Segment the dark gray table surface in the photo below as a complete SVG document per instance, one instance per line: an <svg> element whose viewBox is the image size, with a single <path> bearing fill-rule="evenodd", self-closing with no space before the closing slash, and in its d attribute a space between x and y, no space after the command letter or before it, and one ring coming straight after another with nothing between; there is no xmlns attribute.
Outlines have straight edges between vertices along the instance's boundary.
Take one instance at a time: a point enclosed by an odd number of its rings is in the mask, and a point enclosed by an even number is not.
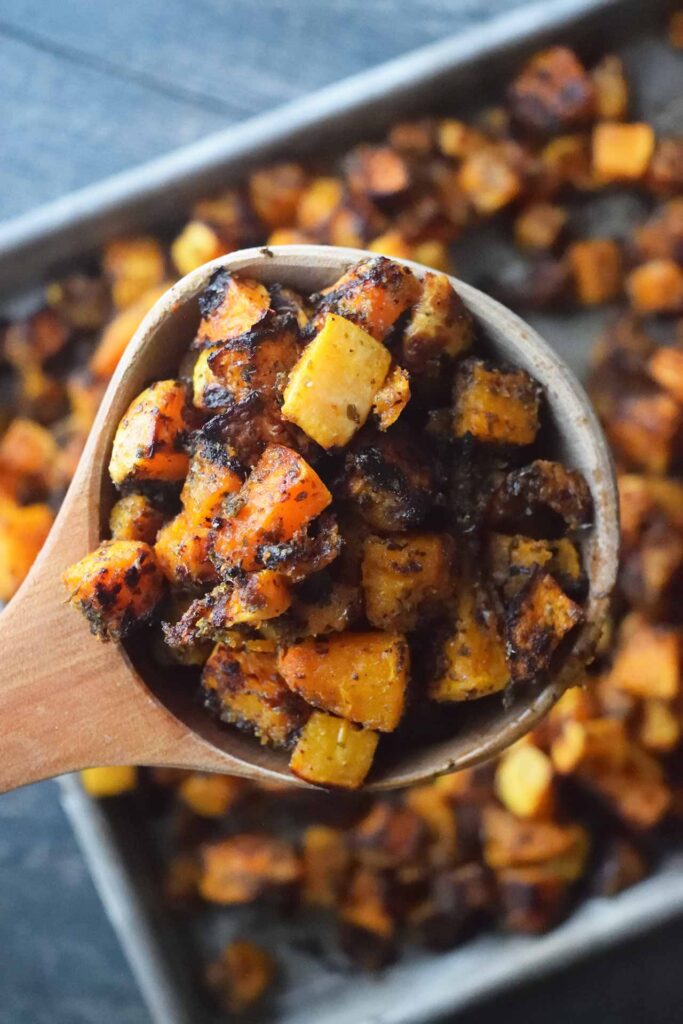
<svg viewBox="0 0 683 1024"><path fill-rule="evenodd" d="M522 0L118 0L1 0L0 5L0 221L37 205L333 81L503 11L523 5ZM55 784L47 783L0 797L0 1024L148 1024L149 1020L56 798ZM677 923L544 982L524 988L458 1018L459 1024L541 1024L551 1017L554 1024L640 1024L671 1024L682 1017L683 980L677 967L683 942L683 924Z"/></svg>

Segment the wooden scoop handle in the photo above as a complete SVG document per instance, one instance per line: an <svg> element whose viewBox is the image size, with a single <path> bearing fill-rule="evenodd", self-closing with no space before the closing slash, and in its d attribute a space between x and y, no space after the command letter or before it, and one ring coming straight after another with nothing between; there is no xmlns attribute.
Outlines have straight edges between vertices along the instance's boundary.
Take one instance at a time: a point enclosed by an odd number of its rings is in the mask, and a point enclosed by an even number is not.
<svg viewBox="0 0 683 1024"><path fill-rule="evenodd" d="M238 774L259 774L198 736L160 704L139 677L120 645L98 641L90 632L86 621L67 604L67 596L60 579L62 571L97 543L97 537L88 538L86 507L90 499L87 474L78 472L47 541L24 584L0 616L0 654L2 658L2 681L0 685L0 792L62 773L100 764L160 764L194 768L201 767Z"/></svg>

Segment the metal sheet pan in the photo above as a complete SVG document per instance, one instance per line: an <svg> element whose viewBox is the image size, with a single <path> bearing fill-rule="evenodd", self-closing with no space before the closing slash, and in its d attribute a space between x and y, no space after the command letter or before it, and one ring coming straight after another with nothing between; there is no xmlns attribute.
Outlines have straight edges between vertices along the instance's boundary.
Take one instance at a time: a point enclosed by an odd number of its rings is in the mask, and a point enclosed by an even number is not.
<svg viewBox="0 0 683 1024"><path fill-rule="evenodd" d="M216 186L238 181L251 166L282 156L305 156L312 146L338 152L352 141L377 136L397 118L444 109L467 114L472 107L458 98L475 95L481 105L494 97L517 60L548 41L577 42L587 53L618 49L638 87L639 113L666 129L683 127L683 97L678 60L662 43L660 31L666 0L546 0L360 75L226 132L61 200L0 227L0 294L28 293L43 277L74 265L114 232L176 222L186 202ZM378 978L350 977L333 954L312 954L309 925L265 923L253 909L245 917L207 912L186 930L168 917L157 895L156 836L133 798L93 804L74 777L61 779L62 800L93 873L95 881L157 1024L199 1024L210 1017L193 982L193 965L203 945L215 944L246 924L279 951L288 985L264 1017L280 1024L302 1024L314 1017L324 1024L414 1024L474 1003L480 998L632 936L683 911L683 852L670 855L654 876L612 900L589 900L563 925L542 939L487 934L441 956L408 950L401 961ZM535 317L536 324L580 373L601 314ZM471 279L490 262L514 257L495 232L457 263L463 277ZM598 198L601 231L607 217L617 233L638 213L637 203L607 196ZM316 939L324 948L325 933L314 928Z"/></svg>

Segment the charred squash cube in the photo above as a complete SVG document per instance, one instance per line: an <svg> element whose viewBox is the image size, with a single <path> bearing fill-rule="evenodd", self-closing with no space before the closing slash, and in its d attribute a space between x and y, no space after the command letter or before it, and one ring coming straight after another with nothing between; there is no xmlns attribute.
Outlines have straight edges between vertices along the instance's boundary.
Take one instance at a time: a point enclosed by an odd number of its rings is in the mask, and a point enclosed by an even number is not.
<svg viewBox="0 0 683 1024"><path fill-rule="evenodd" d="M297 776L315 785L344 789L356 789L362 786L371 767L380 735L375 731L359 727L344 719L315 710L304 727L290 759L290 770Z"/></svg>
<svg viewBox="0 0 683 1024"><path fill-rule="evenodd" d="M536 567L543 567L558 580L563 589L580 588L584 580L579 551L567 537L554 541L538 540L521 535L506 535L491 532L488 543L488 562L492 580L502 593L505 600L509 600L518 593Z"/></svg>
<svg viewBox="0 0 683 1024"><path fill-rule="evenodd" d="M354 265L334 284L319 296L315 321L316 327L320 330L329 312L356 324L378 341L382 342L398 318L419 298L420 284L410 269L379 256Z"/></svg>
<svg viewBox="0 0 683 1024"><path fill-rule="evenodd" d="M398 151L388 146L378 146L362 145L355 148L348 156L346 162L346 174L350 187L355 191L376 201L382 202L402 194L410 187L411 179L407 161Z"/></svg>
<svg viewBox="0 0 683 1024"><path fill-rule="evenodd" d="M553 47L536 54L530 59L508 90L508 102L512 115L519 125L530 132L547 135L574 128L584 124L593 116L595 104L595 90L590 77L574 53L565 47Z"/></svg>
<svg viewBox="0 0 683 1024"><path fill-rule="evenodd" d="M391 361L388 349L360 327L344 317L328 314L320 331L306 348L290 374L284 394L282 413L285 418L295 423L310 437L324 448L338 447L347 444L369 415L373 402L387 375Z"/></svg>
<svg viewBox="0 0 683 1024"><path fill-rule="evenodd" d="M423 279L420 296L413 309L403 336L403 356L406 365L411 372L421 372L434 360L443 355L454 357L460 355L470 347L473 341L474 325L470 314L445 275L428 273Z"/></svg>
<svg viewBox="0 0 683 1024"><path fill-rule="evenodd" d="M378 629L408 631L416 627L420 619L439 609L440 604L449 597L452 591L452 576L453 542L446 534L412 534L389 538L371 536L365 542L363 550L362 576L366 613L369 622Z"/></svg>
<svg viewBox="0 0 683 1024"><path fill-rule="evenodd" d="M240 492L236 495L234 512L218 526L214 533L213 552L215 561L223 569L240 568L249 571L262 567L267 560L267 546L289 543L313 519L331 503L332 495L312 467L295 451L282 445L271 445L266 448Z"/></svg>
<svg viewBox="0 0 683 1024"><path fill-rule="evenodd" d="M309 712L306 704L290 691L278 673L275 655L244 650L234 650L218 644L202 670L202 687L210 707L214 707L221 719L252 731L262 743L277 746L287 746L303 726Z"/></svg>
<svg viewBox="0 0 683 1024"><path fill-rule="evenodd" d="M337 906L348 876L352 860L346 834L340 829L322 825L311 824L307 827L303 835L302 844L303 877L302 888L302 898L307 905L332 909Z"/></svg>
<svg viewBox="0 0 683 1024"><path fill-rule="evenodd" d="M617 404L605 424L606 433L615 453L626 465L658 475L666 473L678 451L683 421L681 406L668 394L654 389L633 393L626 393L619 397Z"/></svg>
<svg viewBox="0 0 683 1024"><path fill-rule="evenodd" d="M193 376L193 402L199 408L210 410L229 409L256 394L265 401L274 401L280 394L287 374L297 360L299 353L296 327L282 318L274 318L265 326L261 326L224 344L203 349L195 365Z"/></svg>
<svg viewBox="0 0 683 1024"><path fill-rule="evenodd" d="M191 521L199 525L209 526L220 513L226 498L240 490L243 481L241 467L227 446L217 441L200 440L192 456L181 494L181 500L185 513Z"/></svg>
<svg viewBox="0 0 683 1024"><path fill-rule="evenodd" d="M201 847L202 868L199 884L200 896L209 902L227 905L250 903L265 895L282 895L298 883L301 877L301 862L290 843L265 833L260 834L241 834Z"/></svg>
<svg viewBox="0 0 683 1024"><path fill-rule="evenodd" d="M456 437L463 437L468 434L485 443L524 445L533 443L539 428L540 387L524 370L502 370L491 367L479 360L471 359L462 364L457 374L454 389L454 416L453 431Z"/></svg>
<svg viewBox="0 0 683 1024"><path fill-rule="evenodd" d="M110 514L109 524L111 535L113 540L142 541L150 545L154 544L157 534L163 523L163 515L146 496L138 493L132 493L119 499L114 505Z"/></svg>
<svg viewBox="0 0 683 1024"><path fill-rule="evenodd" d="M399 426L384 434L368 435L349 452L345 461L345 487L347 495L354 501L364 521L372 528L384 532L404 531L419 526L426 515L433 498L434 480L427 454L412 433Z"/></svg>
<svg viewBox="0 0 683 1024"><path fill-rule="evenodd" d="M509 606L506 613L506 634L509 664L513 680L532 679L549 667L552 655L564 636L574 628L584 617L580 607L567 596L553 578L541 569L537 569Z"/></svg>
<svg viewBox="0 0 683 1024"><path fill-rule="evenodd" d="M395 938L396 924L391 912L389 887L386 879L381 873L360 866L354 873L340 907L340 939L342 947L352 961L367 970L376 970L390 963L396 956Z"/></svg>
<svg viewBox="0 0 683 1024"><path fill-rule="evenodd" d="M115 435L109 469L112 481L118 486L131 481L158 481L177 482L185 477L190 459L184 448L187 432L190 426L187 390L183 381L165 380L152 385L140 394L131 404L120 422Z"/></svg>
<svg viewBox="0 0 683 1024"><path fill-rule="evenodd" d="M680 691L681 675L681 650L682 632L678 627L648 622L645 617L637 613L633 613L624 620L621 628L610 678L613 685L627 693L640 698L674 699Z"/></svg>
<svg viewBox="0 0 683 1024"><path fill-rule="evenodd" d="M234 940L224 947L220 954L207 968L206 978L209 989L213 992L221 1006L230 1014L240 1014L257 1004L270 989L275 979L276 965L269 953L253 943L246 940Z"/></svg>
<svg viewBox="0 0 683 1024"><path fill-rule="evenodd" d="M507 930L527 934L540 934L555 926L565 915L569 906L569 885L564 879L542 866L535 867L508 868L497 872L496 876L502 915L502 923Z"/></svg>
<svg viewBox="0 0 683 1024"><path fill-rule="evenodd" d="M506 144L489 144L468 156L463 162L458 172L457 183L478 214L485 216L493 215L517 198L522 188L522 180L516 165L516 152Z"/></svg>
<svg viewBox="0 0 683 1024"><path fill-rule="evenodd" d="M144 624L150 617L163 595L164 581L154 551L147 543L133 541L108 541L63 573L62 581L69 594L70 603L79 608L89 621L92 632L104 639L119 640Z"/></svg>
<svg viewBox="0 0 683 1024"><path fill-rule="evenodd" d="M263 224L270 230L294 225L298 206L305 189L307 176L300 164L292 163L281 163L273 166L257 170L249 178L249 196L253 209Z"/></svg>
<svg viewBox="0 0 683 1024"><path fill-rule="evenodd" d="M201 348L223 344L249 332L264 320L271 308L271 297L266 287L259 282L246 278L233 276L227 270L219 269L214 273L199 300L201 319L197 337L197 345Z"/></svg>
<svg viewBox="0 0 683 1024"><path fill-rule="evenodd" d="M410 399L410 378L407 370L395 365L388 373L382 386L375 396L373 403L372 410L378 421L379 430L385 431L396 422L407 405Z"/></svg>
<svg viewBox="0 0 683 1024"><path fill-rule="evenodd" d="M352 846L356 859L365 866L377 870L395 870L418 865L425 846L426 838L426 830L424 822L414 811L407 807L395 806L385 801L378 801L355 827L351 836Z"/></svg>
<svg viewBox="0 0 683 1024"><path fill-rule="evenodd" d="M211 537L209 529L205 524L194 522L186 512L181 512L158 531L154 548L155 554L162 573L171 584L179 588L192 590L202 584L213 584L218 582L218 574L214 565L210 559Z"/></svg>
<svg viewBox="0 0 683 1024"><path fill-rule="evenodd" d="M366 633L346 633L306 640L285 649L279 656L278 668L290 689L318 708L341 716L371 729L390 732L396 728L403 714L406 688L409 670L409 651L404 637L397 633L370 632Z"/></svg>
<svg viewBox="0 0 683 1024"><path fill-rule="evenodd" d="M453 631L446 640L441 655L441 660L436 677L429 688L429 695L433 700L445 702L477 699L503 690L511 679L505 653L505 647L493 606L484 590L467 579L462 579L458 581L456 597L456 617Z"/></svg>
<svg viewBox="0 0 683 1024"><path fill-rule="evenodd" d="M556 823L552 821L538 821L522 820L493 804L485 808L483 817L484 835L484 859L488 866L496 871L512 868L526 868L534 866L541 866L566 882L573 882L580 878L586 866L589 849L589 836L581 825Z"/></svg>
<svg viewBox="0 0 683 1024"><path fill-rule="evenodd" d="M490 521L497 526L506 528L519 528L533 520L534 514L549 511L564 521L566 529L574 531L590 523L593 509L591 492L585 479L579 471L567 468L563 464L538 458L527 466L510 471L493 496L489 510Z"/></svg>

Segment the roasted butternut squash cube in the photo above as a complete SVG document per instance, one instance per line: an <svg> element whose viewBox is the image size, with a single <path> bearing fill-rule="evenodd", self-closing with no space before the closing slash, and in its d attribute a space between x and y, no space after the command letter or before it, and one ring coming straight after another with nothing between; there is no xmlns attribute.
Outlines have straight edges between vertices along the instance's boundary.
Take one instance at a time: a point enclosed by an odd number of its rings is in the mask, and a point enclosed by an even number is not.
<svg viewBox="0 0 683 1024"><path fill-rule="evenodd" d="M369 416L373 401L386 377L391 361L388 349L360 327L343 317L328 313L322 328L305 350L291 372L285 389L282 416L294 423L325 449L346 445Z"/></svg>
<svg viewBox="0 0 683 1024"><path fill-rule="evenodd" d="M594 128L592 145L593 167L596 178L603 182L623 180L637 180L643 177L649 165L655 149L655 134L652 125L645 123L620 124L607 122L599 124Z"/></svg>
<svg viewBox="0 0 683 1024"><path fill-rule="evenodd" d="M537 459L528 465L510 471L494 495L489 508L489 520L498 526L504 524L506 531L512 525L518 527L528 525L534 514L548 510L561 518L568 530L577 530L591 522L593 508L591 491L583 475L577 470L567 468L561 463L543 459Z"/></svg>
<svg viewBox="0 0 683 1024"><path fill-rule="evenodd" d="M594 88L590 77L574 52L565 47L555 46L534 54L508 89L508 103L513 116L520 126L532 132L549 135L584 124L593 116L595 101Z"/></svg>
<svg viewBox="0 0 683 1024"><path fill-rule="evenodd" d="M648 361L647 367L649 375L677 401L683 404L683 350L671 347L661 347L655 351Z"/></svg>
<svg viewBox="0 0 683 1024"><path fill-rule="evenodd" d="M639 731L639 740L645 749L658 753L668 753L677 747L681 737L681 722L675 711L669 703L658 699L648 699L643 702L642 715Z"/></svg>
<svg viewBox="0 0 683 1024"><path fill-rule="evenodd" d="M582 608L570 599L551 576L541 569L536 569L526 584L513 600L506 612L506 632L508 659L513 680L532 679L548 668L552 655L565 635L583 619Z"/></svg>
<svg viewBox="0 0 683 1024"><path fill-rule="evenodd" d="M120 422L115 435L109 469L112 481L118 486L131 481L179 481L185 477L189 464L189 457L183 447L189 426L187 389L183 381L165 380L153 384L139 395L131 404Z"/></svg>
<svg viewBox="0 0 683 1024"><path fill-rule="evenodd" d="M656 208L649 218L633 232L633 242L634 254L639 262L662 259L676 259L683 244L683 197L676 197Z"/></svg>
<svg viewBox="0 0 683 1024"><path fill-rule="evenodd" d="M249 177L248 190L252 207L263 224L270 230L294 225L298 207L306 186L306 175L301 165L294 163L282 163L254 171Z"/></svg>
<svg viewBox="0 0 683 1024"><path fill-rule="evenodd" d="M626 766L617 770L607 771L592 774L588 781L590 785L631 830L645 831L654 828L666 815L672 801L672 791L665 782L660 763L636 745L632 743Z"/></svg>
<svg viewBox="0 0 683 1024"><path fill-rule="evenodd" d="M267 894L276 895L290 889L299 882L301 875L301 863L291 844L286 841L264 833L244 833L210 844L204 845L201 850L202 868L199 884L200 896L209 902L225 905L234 905L250 903Z"/></svg>
<svg viewBox="0 0 683 1024"><path fill-rule="evenodd" d="M658 259L649 261L634 269L628 276L625 284L631 305L635 311L641 314L662 313L674 314L683 312L683 269L672 259Z"/></svg>
<svg viewBox="0 0 683 1024"><path fill-rule="evenodd" d="M143 542L117 540L103 543L96 550L64 571L62 581L69 595L69 602L81 611L89 621L92 632L104 639L119 640L147 622L163 595L164 581L154 550Z"/></svg>
<svg viewBox="0 0 683 1024"><path fill-rule="evenodd" d="M538 540L521 535L508 535L491 533L488 542L488 563L493 581L508 601L523 587L533 570L538 566L543 567L566 587L579 585L582 580L582 569L578 550L568 538L562 538L556 541Z"/></svg>
<svg viewBox="0 0 683 1024"><path fill-rule="evenodd" d="M624 722L616 718L598 717L582 721L573 719L563 720L559 733L551 743L550 754L554 769L562 775L591 773L608 769L619 769L625 764L628 747L628 739Z"/></svg>
<svg viewBox="0 0 683 1024"><path fill-rule="evenodd" d="M605 431L617 457L629 466L658 475L666 473L678 449L678 441L683 424L683 413L679 404L671 395L655 390L641 394L625 394L605 423Z"/></svg>
<svg viewBox="0 0 683 1024"><path fill-rule="evenodd" d="M278 673L275 654L271 653L232 649L219 644L215 647L202 672L202 687L210 707L214 707L222 720L253 732L262 743L278 747L289 745L304 724L309 711L304 702L289 690Z"/></svg>
<svg viewBox="0 0 683 1024"><path fill-rule="evenodd" d="M439 121L437 131L438 146L442 154L457 160L461 160L486 144L487 139L484 134L463 121L452 118L446 118Z"/></svg>
<svg viewBox="0 0 683 1024"><path fill-rule="evenodd" d="M489 367L483 361L471 359L462 364L457 373L454 389L454 411L453 432L457 438L469 434L481 442L520 445L532 444L539 428L540 387L524 370L503 370Z"/></svg>
<svg viewBox="0 0 683 1024"><path fill-rule="evenodd" d="M460 355L472 345L474 326L471 315L445 275L429 273L424 275L420 296L413 309L403 336L403 355L407 366L413 372L419 372L425 369L430 362L443 354L453 357Z"/></svg>
<svg viewBox="0 0 683 1024"><path fill-rule="evenodd" d="M595 104L595 112L598 119L602 121L620 121L626 116L628 108L629 92L623 63L620 58L612 54L606 54L592 70L591 75L594 88Z"/></svg>
<svg viewBox="0 0 683 1024"><path fill-rule="evenodd" d="M401 153L389 146L360 145L351 151L346 160L346 177L352 189L375 200L382 201L402 194L409 188L411 181L409 165Z"/></svg>
<svg viewBox="0 0 683 1024"><path fill-rule="evenodd" d="M511 813L520 818L545 818L551 815L553 804L553 765L549 757L541 750L532 744L525 743L515 745L503 753L496 768L495 785L497 795L501 802Z"/></svg>
<svg viewBox="0 0 683 1024"><path fill-rule="evenodd" d="M617 243L609 239L593 239L574 243L568 249L568 257L573 276L577 297L580 303L587 306L600 305L614 300L620 294L622 282L622 265L621 254Z"/></svg>
<svg viewBox="0 0 683 1024"><path fill-rule="evenodd" d="M458 172L457 183L478 214L485 216L491 216L509 204L518 197L522 188L522 180L507 150L500 144L490 144L474 152L464 160Z"/></svg>
<svg viewBox="0 0 683 1024"><path fill-rule="evenodd" d="M541 934L553 927L565 916L570 905L570 883L553 872L541 866L506 868L496 872L496 879L502 926L512 932L533 935Z"/></svg>
<svg viewBox="0 0 683 1024"><path fill-rule="evenodd" d="M352 583L336 582L329 590L324 590L322 594L303 597L300 592L290 611L291 626L294 638L303 638L309 636L317 636L335 632L342 632L352 626L362 612L362 598L360 587Z"/></svg>
<svg viewBox="0 0 683 1024"><path fill-rule="evenodd" d="M446 274L455 273L451 259L448 244L438 239L426 239L414 243L412 247L411 259L438 272Z"/></svg>
<svg viewBox="0 0 683 1024"><path fill-rule="evenodd" d="M377 970L391 962L396 954L394 939L396 931L396 924L392 912L388 879L382 873L360 866L353 874L339 911L341 946L351 961L366 970Z"/></svg>
<svg viewBox="0 0 683 1024"><path fill-rule="evenodd" d="M404 800L407 807L423 820L427 829L429 840L428 858L431 865L441 867L452 864L455 860L457 849L457 826L456 815L445 794L434 785L429 784L418 786L412 786L405 793Z"/></svg>
<svg viewBox="0 0 683 1024"><path fill-rule="evenodd" d="M153 546L157 535L163 523L163 515L144 494L132 493L119 499L112 508L109 520L109 526L112 539L117 540L142 541Z"/></svg>
<svg viewBox="0 0 683 1024"><path fill-rule="evenodd" d="M181 782L177 790L179 800L199 816L209 818L219 818L226 814L243 794L245 785L244 780L232 776L213 773L190 772Z"/></svg>
<svg viewBox="0 0 683 1024"><path fill-rule="evenodd" d="M158 531L154 548L155 554L162 573L171 584L181 588L192 589L201 584L218 583L218 572L210 559L211 535L208 527L191 519L185 512L181 512Z"/></svg>
<svg viewBox="0 0 683 1024"><path fill-rule="evenodd" d="M403 430L401 424L388 433L367 436L365 443L359 443L347 454L345 462L345 491L356 504L364 521L375 530L392 533L417 527L424 519L432 503L434 494L434 474L429 459L425 457L425 450L409 430Z"/></svg>
<svg viewBox="0 0 683 1024"><path fill-rule="evenodd" d="M58 446L52 433L35 421L17 416L9 425L0 440L0 477L22 477L22 490L32 497L40 497L45 495L55 483L55 465L58 454Z"/></svg>
<svg viewBox="0 0 683 1024"><path fill-rule="evenodd" d="M213 227L199 220L192 220L187 223L181 232L175 239L171 246L171 256L174 264L181 276L185 276L195 269L227 252L228 248Z"/></svg>
<svg viewBox="0 0 683 1024"><path fill-rule="evenodd" d="M89 367L96 378L107 380L114 372L123 353L147 314L168 288L168 283L163 283L148 290L133 303L118 313L104 329L90 360Z"/></svg>
<svg viewBox="0 0 683 1024"><path fill-rule="evenodd" d="M542 865L567 882L575 881L580 877L586 865L589 848L589 838L583 826L545 821L521 820L509 812L490 804L483 810L484 858L489 867L497 871L501 869Z"/></svg>
<svg viewBox="0 0 683 1024"><path fill-rule="evenodd" d="M290 759L290 769L297 776L313 784L328 787L346 789L356 789L362 786L371 767L379 737L377 732L357 726L348 721L315 710L304 727Z"/></svg>
<svg viewBox="0 0 683 1024"><path fill-rule="evenodd" d="M362 580L367 620L378 629L408 631L414 629L422 616L429 616L451 594L453 585L452 579L453 541L447 534L413 534L387 538L372 536L366 540L363 549Z"/></svg>
<svg viewBox="0 0 683 1024"><path fill-rule="evenodd" d="M262 622L275 618L287 611L292 601L290 588L285 577L271 569L266 569L247 574L241 579L237 580L225 608L225 627L240 624L257 625Z"/></svg>
<svg viewBox="0 0 683 1024"><path fill-rule="evenodd" d="M193 402L196 407L207 410L229 409L256 396L269 401L276 399L281 392L281 384L298 358L299 350L296 328L284 318L274 318L265 326L256 327L249 333L226 344L208 347L200 353L193 370Z"/></svg>
<svg viewBox="0 0 683 1024"><path fill-rule="evenodd" d="M680 692L681 670L681 628L649 622L638 613L632 613L623 621L619 635L610 680L615 687L638 698L656 698L666 700L673 700Z"/></svg>
<svg viewBox="0 0 683 1024"><path fill-rule="evenodd" d="M409 651L405 639L400 633L347 633L305 640L284 650L279 656L278 668L290 689L315 706L370 728L389 733L396 728L403 714L406 688L409 672Z"/></svg>
<svg viewBox="0 0 683 1024"><path fill-rule="evenodd" d="M396 422L407 405L410 399L410 380L408 372L399 366L394 366L388 374L382 386L375 396L372 409L374 414L377 418L379 429L385 431Z"/></svg>
<svg viewBox="0 0 683 1024"><path fill-rule="evenodd" d="M188 471L181 493L181 500L185 513L192 522L208 526L221 511L226 498L240 490L243 483L240 465L226 445L205 440L200 442L191 458Z"/></svg>
<svg viewBox="0 0 683 1024"><path fill-rule="evenodd" d="M271 954L248 940L234 940L225 946L218 957L208 965L206 973L208 987L216 997L221 1007L230 1014L241 1014L259 1002L274 983L276 972L276 965Z"/></svg>
<svg viewBox="0 0 683 1024"><path fill-rule="evenodd" d="M429 696L436 701L445 702L477 699L503 690L510 681L510 673L506 659L504 643L494 611L484 593L469 580L465 579L459 581L456 593L456 617L453 631L446 640L441 655L441 664L429 690Z"/></svg>
<svg viewBox="0 0 683 1024"><path fill-rule="evenodd" d="M302 231L314 233L322 230L329 221L333 213L341 204L343 197L343 183L339 178L321 176L313 179L305 189L300 198L297 208L297 225Z"/></svg>
<svg viewBox="0 0 683 1024"><path fill-rule="evenodd" d="M427 830L423 819L407 806L396 805L385 801L377 801L353 829L351 839L355 857L363 865L380 870L398 870L403 878L422 874L420 861L425 849Z"/></svg>
<svg viewBox="0 0 683 1024"><path fill-rule="evenodd" d="M163 250L158 240L150 236L138 236L136 237L115 239L105 246L102 261L104 270L112 283L112 297L115 305L121 309L127 308L143 296L148 290L157 286L165 279L165 259Z"/></svg>
<svg viewBox="0 0 683 1024"><path fill-rule="evenodd" d="M37 504L21 506L10 498L5 498L0 493L0 601L5 602L9 601L24 579L47 537L54 518L52 510L46 504Z"/></svg>
<svg viewBox="0 0 683 1024"><path fill-rule="evenodd" d="M525 208L515 220L515 239L519 247L543 251L553 249L567 223L568 216L566 210L561 207L544 202L536 202Z"/></svg>
<svg viewBox="0 0 683 1024"><path fill-rule="evenodd" d="M201 320L197 337L199 347L215 346L229 341L249 332L265 318L271 307L270 294L264 285L254 280L233 275L227 269L218 269L211 277L208 285L199 298Z"/></svg>
<svg viewBox="0 0 683 1024"><path fill-rule="evenodd" d="M314 824L308 826L304 831L302 843L303 876L302 895L304 902L309 905L332 909L337 906L350 869L352 860L345 833L340 829Z"/></svg>
<svg viewBox="0 0 683 1024"><path fill-rule="evenodd" d="M372 240L367 246L368 251L394 259L402 259L406 260L412 258L412 247L403 234L395 230L390 230Z"/></svg>
<svg viewBox="0 0 683 1024"><path fill-rule="evenodd" d="M568 185L581 191L588 191L595 187L592 171L590 140L585 134L562 134L548 141L539 154L540 165L545 178L548 192L552 195Z"/></svg>
<svg viewBox="0 0 683 1024"><path fill-rule="evenodd" d="M354 264L337 282L321 293L317 307L315 322L318 329L322 327L328 314L333 314L351 321L379 341L383 340L400 316L418 299L420 292L420 283L410 269L380 256Z"/></svg>
<svg viewBox="0 0 683 1024"><path fill-rule="evenodd" d="M137 785L138 769L133 766L108 766L85 769L80 772L81 783L88 794L96 798L105 798L117 796L135 789Z"/></svg>
<svg viewBox="0 0 683 1024"><path fill-rule="evenodd" d="M214 556L219 566L229 568L237 567L250 571L267 564L267 547L289 542L313 519L331 503L332 496L318 475L297 452L282 445L271 445L266 448L243 487L236 497L236 511L215 530L213 545Z"/></svg>

